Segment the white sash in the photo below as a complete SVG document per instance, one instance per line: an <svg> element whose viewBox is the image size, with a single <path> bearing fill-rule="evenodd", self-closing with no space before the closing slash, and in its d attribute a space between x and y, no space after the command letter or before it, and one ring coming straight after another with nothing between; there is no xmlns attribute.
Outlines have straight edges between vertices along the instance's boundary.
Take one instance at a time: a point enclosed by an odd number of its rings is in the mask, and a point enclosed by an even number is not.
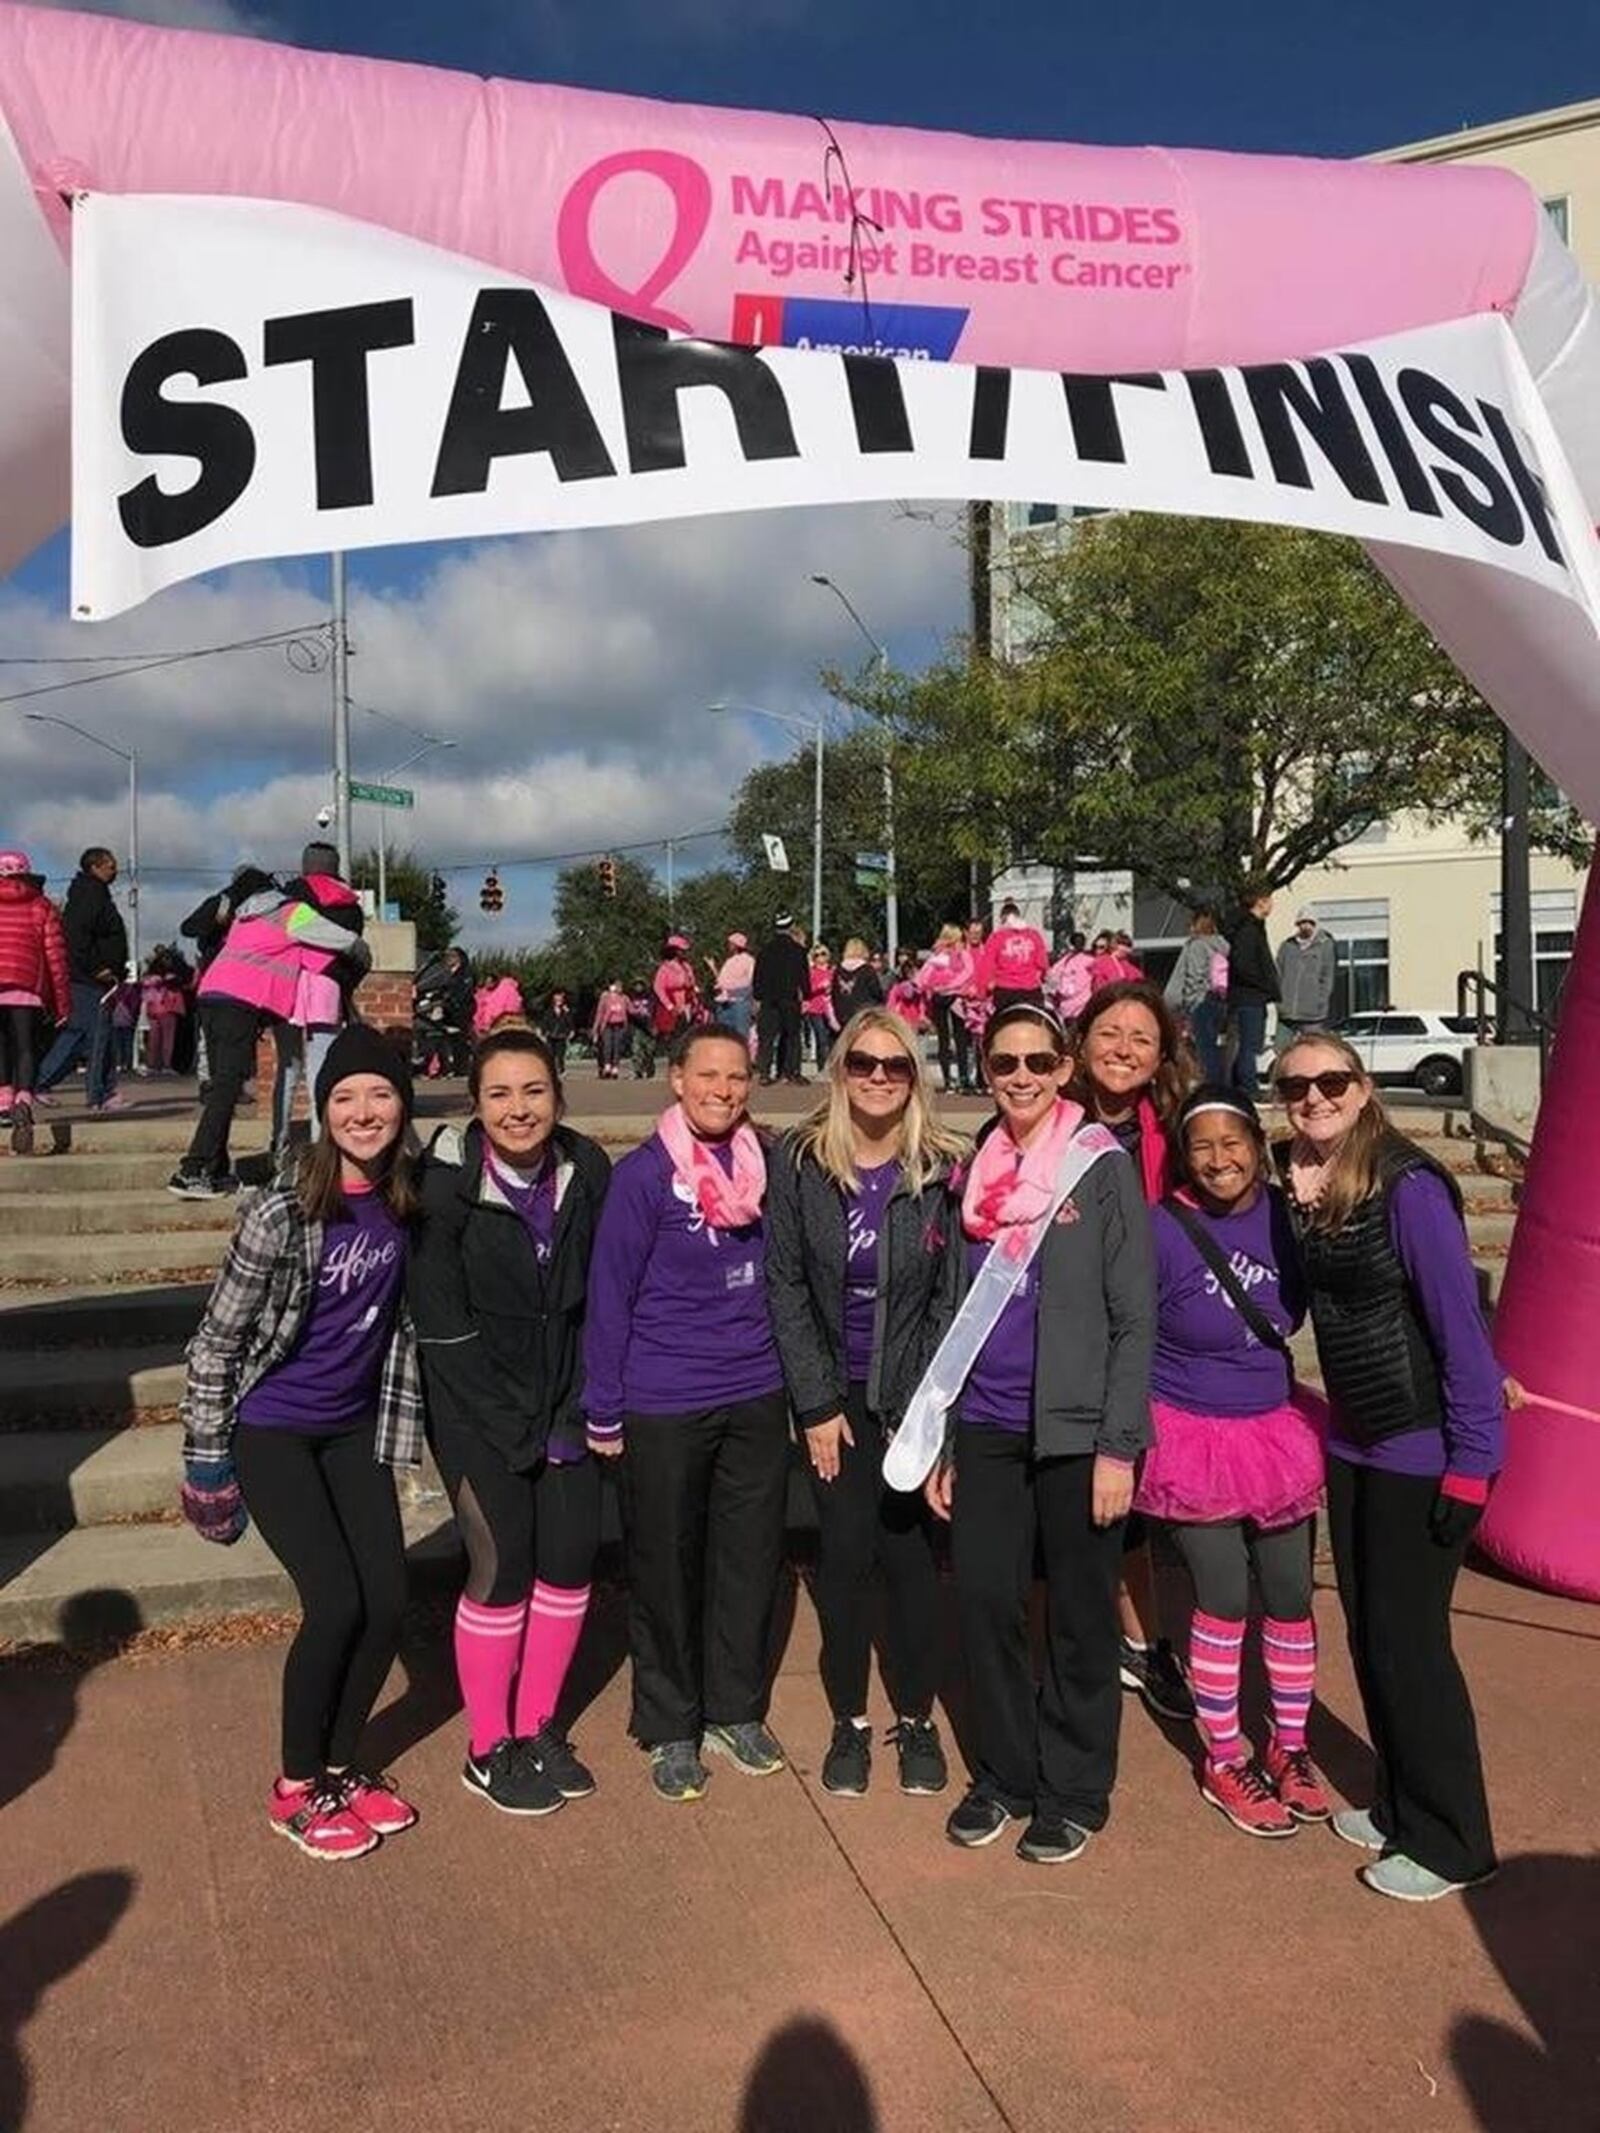
<svg viewBox="0 0 1600 2133"><path fill-rule="evenodd" d="M1015 1258L991 1249L910 1401L884 1455L883 1476L890 1486L905 1493L920 1488L939 1456L944 1443L948 1410L953 1406L980 1351L1027 1270L1064 1201L1100 1156L1121 1150L1116 1137L1101 1125L1081 1125L1067 1146L1046 1211L1034 1225L1026 1249Z"/></svg>

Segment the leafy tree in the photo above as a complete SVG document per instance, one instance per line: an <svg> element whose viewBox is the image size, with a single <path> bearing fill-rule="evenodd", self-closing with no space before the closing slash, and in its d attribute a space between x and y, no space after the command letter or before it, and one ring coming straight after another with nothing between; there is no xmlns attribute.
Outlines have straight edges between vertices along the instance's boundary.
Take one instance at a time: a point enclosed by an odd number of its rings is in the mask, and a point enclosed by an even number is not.
<svg viewBox="0 0 1600 2133"><path fill-rule="evenodd" d="M669 925L663 884L651 869L626 855L616 859L616 896L603 896L596 864L589 860L562 868L557 878L553 910L555 932L550 959L556 982L576 991L602 987L615 977L627 982L654 969Z"/></svg>
<svg viewBox="0 0 1600 2133"><path fill-rule="evenodd" d="M460 929L460 913L447 902L442 912L431 898L432 870L420 864L409 850L388 853L385 868L388 898L398 905L402 919L411 921L416 927L419 960L450 945ZM355 856L352 867L352 887L372 889L376 893L379 875L377 850L369 849Z"/></svg>
<svg viewBox="0 0 1600 2133"><path fill-rule="evenodd" d="M905 737L911 777L957 851L970 856L1127 868L1182 901L1232 894L1250 877L1285 886L1378 820L1400 812L1455 813L1470 802L1500 731L1489 710L1352 541L1287 529L1119 513L1083 523L1063 549L1025 569L1018 589L1037 609L1040 631L1028 655L1012 664L955 652L921 677L872 684L878 709Z"/></svg>

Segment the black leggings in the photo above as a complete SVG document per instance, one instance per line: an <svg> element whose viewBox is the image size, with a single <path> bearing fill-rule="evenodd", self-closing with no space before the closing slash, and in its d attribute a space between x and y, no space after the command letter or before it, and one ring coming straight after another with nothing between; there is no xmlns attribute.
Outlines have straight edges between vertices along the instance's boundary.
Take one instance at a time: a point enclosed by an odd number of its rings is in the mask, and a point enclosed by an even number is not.
<svg viewBox="0 0 1600 2133"><path fill-rule="evenodd" d="M937 1582L928 1512L920 1491L906 1493L888 1488L882 1480L883 1439L878 1420L867 1409L863 1383L849 1385L845 1410L854 1444L841 1444L838 1478L828 1483L811 1474L819 1525L820 1549L814 1592L822 1633L821 1673L835 1719L865 1715L870 1667L873 1570L881 1564L887 1599L887 1635L882 1657L885 1685L898 1716L923 1718L930 1713L936 1688L938 1659Z"/></svg>
<svg viewBox="0 0 1600 2133"><path fill-rule="evenodd" d="M541 1462L531 1470L514 1470L486 1436L467 1425L435 1421L429 1435L468 1557L465 1597L481 1607L509 1607L526 1599L536 1579L570 1591L589 1585L600 1534L600 1480L598 1459L588 1454L570 1465Z"/></svg>
<svg viewBox="0 0 1600 2133"><path fill-rule="evenodd" d="M971 1078L971 1039L965 1021L954 1012L955 1004L953 995L934 993L931 1001L941 1079L947 1088L955 1081L964 1086ZM952 1077L952 1050L956 1074Z"/></svg>
<svg viewBox="0 0 1600 2133"><path fill-rule="evenodd" d="M395 1656L407 1593L404 1541L392 1474L374 1460L374 1429L372 1423L329 1436L244 1424L234 1431L232 1455L246 1506L266 1543L292 1578L304 1616L284 1663L281 1774L291 1780L312 1779L355 1762L360 1737Z"/></svg>
<svg viewBox="0 0 1600 2133"><path fill-rule="evenodd" d="M1169 1524L1166 1530L1182 1556L1193 1581L1197 1606L1203 1612L1224 1621L1244 1621L1248 1615L1250 1574L1253 1568L1267 1616L1279 1622L1298 1622L1310 1615L1312 1607L1312 1540L1314 1519L1308 1518L1288 1527L1264 1531L1248 1520L1198 1524Z"/></svg>
<svg viewBox="0 0 1600 2133"><path fill-rule="evenodd" d="M37 1067L37 1010L28 1006L0 1007L0 1088L8 1088L16 1094L27 1096L33 1093Z"/></svg>

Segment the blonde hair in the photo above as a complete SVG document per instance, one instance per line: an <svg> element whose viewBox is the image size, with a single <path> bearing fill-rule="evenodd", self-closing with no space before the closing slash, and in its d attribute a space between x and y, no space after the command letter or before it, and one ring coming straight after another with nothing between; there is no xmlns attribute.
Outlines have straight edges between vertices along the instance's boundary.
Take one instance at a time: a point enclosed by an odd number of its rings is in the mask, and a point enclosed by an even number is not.
<svg viewBox="0 0 1600 2133"><path fill-rule="evenodd" d="M1351 1072L1369 1085L1365 1104L1330 1162L1319 1198L1304 1212L1308 1227L1320 1233L1335 1234L1377 1187L1384 1157L1406 1144L1406 1138L1394 1128L1358 1053L1346 1040L1328 1031L1297 1038L1280 1056L1274 1072L1281 1077L1295 1053L1315 1049L1334 1052Z"/></svg>
<svg viewBox="0 0 1600 2133"><path fill-rule="evenodd" d="M964 944L965 935L961 926L953 922L948 922L939 929L935 943L936 948L944 948Z"/></svg>
<svg viewBox="0 0 1600 2133"><path fill-rule="evenodd" d="M909 1189L919 1192L967 1152L965 1139L939 1124L933 1112L930 1088L914 1034L901 1016L870 1005L857 1011L838 1034L826 1064L826 1095L796 1130L793 1146L797 1165L808 1155L843 1190L855 1193L859 1184L845 1063L849 1049L865 1034L875 1032L893 1037L916 1070L901 1119L897 1161Z"/></svg>
<svg viewBox="0 0 1600 2133"><path fill-rule="evenodd" d="M842 952L842 960L866 960L869 955L867 943L859 937L851 937L845 942Z"/></svg>

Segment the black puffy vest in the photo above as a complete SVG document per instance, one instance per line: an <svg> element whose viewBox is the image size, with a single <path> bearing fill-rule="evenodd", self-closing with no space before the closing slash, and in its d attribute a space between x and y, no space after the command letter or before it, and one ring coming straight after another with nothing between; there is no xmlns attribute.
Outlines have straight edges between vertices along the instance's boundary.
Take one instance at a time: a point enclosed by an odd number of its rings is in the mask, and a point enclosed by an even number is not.
<svg viewBox="0 0 1600 2133"><path fill-rule="evenodd" d="M1460 1197L1453 1179L1427 1157L1403 1143L1383 1153L1377 1188L1356 1208L1336 1234L1313 1230L1297 1208L1295 1220L1320 1363L1337 1428L1356 1444L1368 1444L1405 1430L1442 1426L1444 1412L1438 1360L1393 1243L1390 1221L1390 1198L1401 1176L1426 1168L1444 1180L1459 1211Z"/></svg>

